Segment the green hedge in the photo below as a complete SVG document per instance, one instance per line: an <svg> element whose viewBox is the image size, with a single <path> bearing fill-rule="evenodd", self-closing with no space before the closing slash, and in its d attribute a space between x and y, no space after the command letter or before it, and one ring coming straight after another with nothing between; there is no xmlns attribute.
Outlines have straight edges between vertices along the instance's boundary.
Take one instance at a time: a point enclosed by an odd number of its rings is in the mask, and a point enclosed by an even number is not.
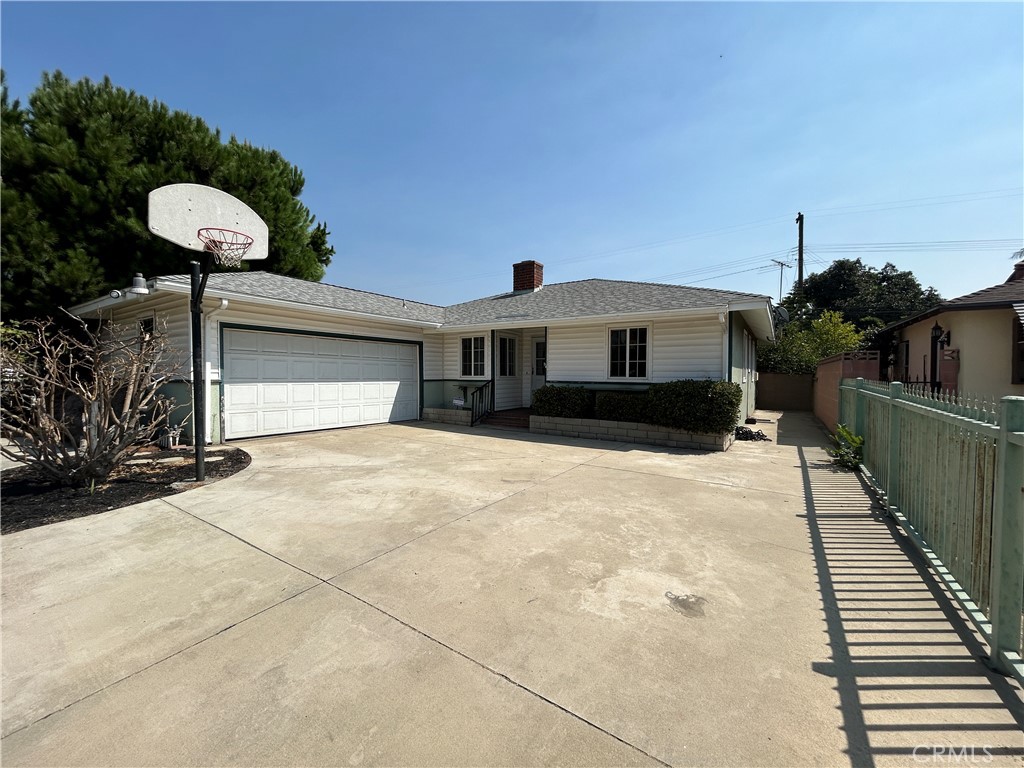
<svg viewBox="0 0 1024 768"><path fill-rule="evenodd" d="M571 387L546 385L537 389L533 394L531 408L536 415L542 416L566 418L585 418L590 416L592 412L590 406L591 398L587 390L582 387Z"/></svg>
<svg viewBox="0 0 1024 768"><path fill-rule="evenodd" d="M740 408L742 400L742 389L738 384L721 381L680 380L651 386L647 392L650 423L694 433L711 434L725 434L733 431L740 419Z"/></svg>
<svg viewBox="0 0 1024 768"><path fill-rule="evenodd" d="M648 412L648 399L646 393L632 393L608 391L603 391L596 394L595 413L597 418L603 420L627 422L649 423Z"/></svg>
<svg viewBox="0 0 1024 768"><path fill-rule="evenodd" d="M585 418L596 417L603 420L648 423L699 434L724 434L732 432L740 420L742 390L738 384L722 381L680 380L650 386L645 394L608 391L592 392L583 388L547 385L535 391L532 404L534 413L541 416L568 418Z"/></svg>

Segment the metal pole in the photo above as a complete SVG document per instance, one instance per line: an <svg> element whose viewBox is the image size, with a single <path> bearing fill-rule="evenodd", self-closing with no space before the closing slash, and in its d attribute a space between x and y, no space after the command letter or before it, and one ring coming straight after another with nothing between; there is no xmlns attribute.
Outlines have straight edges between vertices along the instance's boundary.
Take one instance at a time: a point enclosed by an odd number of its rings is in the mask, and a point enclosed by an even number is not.
<svg viewBox="0 0 1024 768"><path fill-rule="evenodd" d="M793 266L790 263L779 260L773 259L771 261L776 264L780 267L779 299L779 303L782 304L783 278L783 272L784 268Z"/></svg>
<svg viewBox="0 0 1024 768"><path fill-rule="evenodd" d="M204 285L201 263L192 260L190 277L191 299L190 303L191 317L192 368L193 394L193 427L196 480L200 482L205 481L205 379L203 357L202 309L201 301Z"/></svg>
<svg viewBox="0 0 1024 768"><path fill-rule="evenodd" d="M802 297L804 277L804 238L803 233L804 215L798 211L796 222L798 225L798 265L797 288L798 296Z"/></svg>

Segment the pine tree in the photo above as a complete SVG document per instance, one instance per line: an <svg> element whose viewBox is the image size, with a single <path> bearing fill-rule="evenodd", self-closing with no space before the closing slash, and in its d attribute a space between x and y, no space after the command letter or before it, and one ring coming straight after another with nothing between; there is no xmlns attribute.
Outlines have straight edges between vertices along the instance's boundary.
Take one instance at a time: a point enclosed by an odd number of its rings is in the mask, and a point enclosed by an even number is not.
<svg viewBox="0 0 1024 768"><path fill-rule="evenodd" d="M201 119L114 85L107 77L100 84L84 79L74 83L59 72L43 75L41 85L30 95L27 108L9 100L6 82L0 83L2 115L0 146L2 165L0 243L2 254L2 309L5 319L47 316L125 285L136 271L149 275L183 273L188 263L180 248L149 234L146 224L148 192L164 184L188 182L215 186L244 201L269 224L269 257L258 268L308 280L320 280L335 251L327 242L328 231L298 199L304 187L304 175L277 152L232 139L226 142Z"/></svg>

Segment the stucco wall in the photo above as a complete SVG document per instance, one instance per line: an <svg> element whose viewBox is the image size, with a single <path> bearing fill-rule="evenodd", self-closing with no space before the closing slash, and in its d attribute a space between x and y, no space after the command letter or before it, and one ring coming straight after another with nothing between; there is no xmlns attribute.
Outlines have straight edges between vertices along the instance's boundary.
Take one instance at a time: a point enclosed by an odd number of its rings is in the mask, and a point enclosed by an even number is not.
<svg viewBox="0 0 1024 768"><path fill-rule="evenodd" d="M902 339L909 342L910 380L928 380L930 373L930 358L931 330L936 322L951 335L949 349L958 350L960 358L959 375L956 384L959 392L995 399L1009 395L1024 396L1024 384L1012 384L1013 324L1016 315L1010 307L984 310L967 310L946 312L907 327L902 332Z"/></svg>
<svg viewBox="0 0 1024 768"><path fill-rule="evenodd" d="M830 432L835 432L839 413L839 385L843 378L864 378L868 380L876 380L879 375L878 353L844 353L825 359L819 363L815 376L813 395L815 416L823 423Z"/></svg>

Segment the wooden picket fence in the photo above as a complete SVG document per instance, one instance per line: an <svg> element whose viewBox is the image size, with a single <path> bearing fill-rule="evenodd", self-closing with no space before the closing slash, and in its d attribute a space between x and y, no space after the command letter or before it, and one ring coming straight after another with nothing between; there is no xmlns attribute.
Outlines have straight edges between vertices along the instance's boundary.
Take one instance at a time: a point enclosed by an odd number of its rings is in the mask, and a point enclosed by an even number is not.
<svg viewBox="0 0 1024 768"><path fill-rule="evenodd" d="M1024 683L1024 514L1024 397L1003 397L998 403L948 392L934 392L928 387L845 379L840 384L839 422L864 439L862 470L885 504L990 644L992 666Z"/></svg>

